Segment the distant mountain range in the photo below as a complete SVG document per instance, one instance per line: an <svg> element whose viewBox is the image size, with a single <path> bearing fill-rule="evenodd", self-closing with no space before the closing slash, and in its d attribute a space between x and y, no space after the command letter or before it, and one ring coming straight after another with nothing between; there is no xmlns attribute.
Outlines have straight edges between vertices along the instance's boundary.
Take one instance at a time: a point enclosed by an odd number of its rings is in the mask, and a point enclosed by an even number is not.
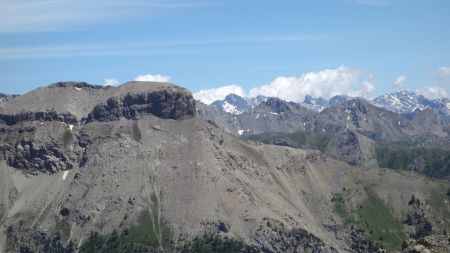
<svg viewBox="0 0 450 253"><path fill-rule="evenodd" d="M440 117L450 117L450 98L428 99L411 91L404 90L383 95L371 100L366 100L371 104L390 111L402 114L407 114L415 112L417 110L423 110L429 108L435 111ZM268 98L263 96L259 96L255 98L246 98L233 94L229 94L222 100L218 100L210 104L217 109L231 114L238 115L249 111L256 106L263 102L267 101ZM313 111L320 112L329 107L339 105L355 98L344 95L338 95L333 97L329 100L319 97L317 98L307 95L302 103L297 103Z"/></svg>
<svg viewBox="0 0 450 253"><path fill-rule="evenodd" d="M430 176L450 180L450 152L450 135L449 98L431 100L427 99L412 92L402 91L381 96L373 100L343 96L332 97L329 101L322 98L305 97L304 101L300 103L290 102L274 97L260 97L256 99L243 98L233 94L226 96L224 100L217 101L209 105L196 101L197 116L205 120L214 126L245 140L250 140L268 144L318 150L335 159L347 162L352 165L396 167L420 172Z"/></svg>

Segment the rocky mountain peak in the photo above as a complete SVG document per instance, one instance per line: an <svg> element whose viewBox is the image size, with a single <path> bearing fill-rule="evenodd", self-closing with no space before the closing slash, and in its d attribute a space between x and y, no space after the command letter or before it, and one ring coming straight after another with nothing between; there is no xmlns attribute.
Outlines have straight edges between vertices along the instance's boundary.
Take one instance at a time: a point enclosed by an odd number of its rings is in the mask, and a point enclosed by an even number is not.
<svg viewBox="0 0 450 253"><path fill-rule="evenodd" d="M267 100L267 97L260 95L256 97L246 98L233 93L229 93L223 100L218 100L214 101L211 105L217 109L231 114L238 115L249 111L256 106L263 102Z"/></svg>
<svg viewBox="0 0 450 253"><path fill-rule="evenodd" d="M212 105L218 109L220 109L228 113L235 114L240 114L249 110L253 107L253 106L250 100L246 98L240 96L233 93L229 93L224 99L225 100L218 100L212 103Z"/></svg>
<svg viewBox="0 0 450 253"><path fill-rule="evenodd" d="M315 98L309 95L306 95L303 102L300 104L314 111L318 111L319 112L326 108L328 105L328 101L325 99L321 97Z"/></svg>
<svg viewBox="0 0 450 253"><path fill-rule="evenodd" d="M140 114L149 113L162 118L180 119L195 116L195 102L190 91L172 84L147 82L129 82L117 87L106 87L78 82L61 82L37 89L30 92L2 103L0 115L0 121L10 125L29 120L50 121L54 120L70 124L87 120L109 121L121 118L137 119Z"/></svg>
<svg viewBox="0 0 450 253"><path fill-rule="evenodd" d="M337 95L330 98L329 103L330 106L334 106L339 105L348 101L354 98L351 97L346 95Z"/></svg>
<svg viewBox="0 0 450 253"><path fill-rule="evenodd" d="M85 82L67 81L62 81L46 86L49 88L66 88L71 87L80 88L99 89L109 89L114 87L109 86L105 86L99 85L89 84Z"/></svg>
<svg viewBox="0 0 450 253"><path fill-rule="evenodd" d="M429 99L423 96L407 90L403 90L379 96L370 102L375 105L397 113L406 114L414 112L418 110L423 110L427 108L431 108L441 117L448 118L450 115L450 106L448 98L433 99Z"/></svg>
<svg viewBox="0 0 450 253"><path fill-rule="evenodd" d="M275 97L269 97L268 99L260 104L260 107L268 108L273 113L277 113L277 114L285 112L290 110L289 102L283 100Z"/></svg>
<svg viewBox="0 0 450 253"><path fill-rule="evenodd" d="M398 113L407 113L412 112L418 109L424 109L426 103L428 103L427 99L422 96L410 91L402 90L381 96L374 99L373 102L376 105Z"/></svg>
<svg viewBox="0 0 450 253"><path fill-rule="evenodd" d="M325 99L321 97L315 98L309 95L306 95L303 103L305 104L316 105L327 105L328 103L329 102Z"/></svg>

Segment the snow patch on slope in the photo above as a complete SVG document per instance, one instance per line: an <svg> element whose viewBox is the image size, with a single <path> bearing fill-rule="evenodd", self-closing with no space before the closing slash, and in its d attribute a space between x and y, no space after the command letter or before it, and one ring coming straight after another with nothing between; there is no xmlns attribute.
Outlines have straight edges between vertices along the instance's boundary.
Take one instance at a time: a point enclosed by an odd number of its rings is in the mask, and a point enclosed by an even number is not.
<svg viewBox="0 0 450 253"><path fill-rule="evenodd" d="M237 115L243 113L242 111L238 110L236 106L229 103L230 102L224 101L223 106L223 110L228 113L235 114Z"/></svg>

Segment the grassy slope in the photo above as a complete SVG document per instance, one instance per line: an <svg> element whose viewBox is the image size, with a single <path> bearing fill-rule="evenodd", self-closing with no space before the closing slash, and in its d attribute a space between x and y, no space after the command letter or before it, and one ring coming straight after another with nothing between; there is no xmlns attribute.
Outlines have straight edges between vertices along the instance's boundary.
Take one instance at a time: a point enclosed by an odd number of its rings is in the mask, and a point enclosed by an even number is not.
<svg viewBox="0 0 450 253"><path fill-rule="evenodd" d="M154 224L151 214L147 211L143 211L138 218L136 225L133 226L120 232L114 231L111 235L105 236L94 232L87 241L83 245L79 252L85 253L96 252L106 253L123 252L158 252L158 248L171 249L171 236L169 228L163 224L162 232L163 238L159 239L159 235L155 233L155 225L159 230L159 225Z"/></svg>
<svg viewBox="0 0 450 253"><path fill-rule="evenodd" d="M403 230L403 225L395 216L390 206L381 199L373 192L371 190L367 190L367 199L365 200L357 211L358 216L358 223L369 231L370 236L373 240L378 241L387 249L390 250L401 249L402 242L407 238L406 234Z"/></svg>
<svg viewBox="0 0 450 253"><path fill-rule="evenodd" d="M282 133L266 133L251 135L246 137L247 139L255 141L259 141L265 143L271 144L277 139L283 139L288 140L293 143L295 147L299 148L308 149L314 149L324 151L329 140L330 136L326 135L320 132L307 131L309 132Z"/></svg>
<svg viewBox="0 0 450 253"><path fill-rule="evenodd" d="M402 242L407 238L406 233L404 232L402 223L395 216L390 206L381 199L371 190L366 189L367 197L365 201L359 205L356 210L352 210L346 203L346 196L342 193L335 194L332 199L335 211L344 221L345 225L351 226L355 226L363 228L367 231L371 241L378 242L386 249L390 251L401 249Z"/></svg>

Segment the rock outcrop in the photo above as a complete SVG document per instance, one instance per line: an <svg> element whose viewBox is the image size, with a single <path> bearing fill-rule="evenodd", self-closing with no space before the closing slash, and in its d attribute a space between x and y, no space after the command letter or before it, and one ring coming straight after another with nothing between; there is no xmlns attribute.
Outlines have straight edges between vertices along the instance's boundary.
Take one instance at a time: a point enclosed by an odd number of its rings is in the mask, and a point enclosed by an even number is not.
<svg viewBox="0 0 450 253"><path fill-rule="evenodd" d="M415 240L413 239L409 239L404 242L402 246L402 253L421 253L444 252L450 252L450 238L443 235L437 236L429 236L419 239Z"/></svg>
<svg viewBox="0 0 450 253"><path fill-rule="evenodd" d="M110 98L103 104L97 105L89 115L86 121L90 122L94 120L101 121L110 121L117 120L122 117L128 119L136 119L140 113L150 113L160 118L175 119L181 119L195 116L195 101L193 98L191 93L169 90L160 90L148 93L132 93L128 94L123 97L114 97Z"/></svg>
<svg viewBox="0 0 450 253"><path fill-rule="evenodd" d="M66 112L67 113L58 113L54 111L46 111L44 112L23 112L16 114L0 114L0 122L8 125L12 125L16 124L20 122L31 121L55 121L64 122L68 124L76 124L78 121L76 117L70 113Z"/></svg>
<svg viewBox="0 0 450 253"><path fill-rule="evenodd" d="M367 166L376 165L375 154L375 143L371 140L364 136L353 131L347 130L342 132L335 134L328 143L326 149L325 153L330 156L338 160L344 161L352 165L362 165Z"/></svg>
<svg viewBox="0 0 450 253"><path fill-rule="evenodd" d="M78 161L78 157L75 154L69 155L60 147L55 143L43 143L38 141L22 140L12 147L10 146L5 146L1 148L3 155L9 166L19 169L27 173L33 174L44 173L52 174L58 171L72 169Z"/></svg>
<svg viewBox="0 0 450 253"><path fill-rule="evenodd" d="M266 224L261 225L255 232L252 240L258 245L262 252L266 253L277 252L294 253L294 252L317 253L335 253L339 252L335 248L327 246L321 239L305 230L300 228L295 228L289 229L282 223L269 219L265 219Z"/></svg>
<svg viewBox="0 0 450 253"><path fill-rule="evenodd" d="M49 252L68 253L72 253L76 252L76 247L71 243L66 245L60 235L50 235L46 232L37 230L34 231L26 229L22 227L15 227L9 226L5 232L7 237L7 241L11 251L18 252Z"/></svg>

